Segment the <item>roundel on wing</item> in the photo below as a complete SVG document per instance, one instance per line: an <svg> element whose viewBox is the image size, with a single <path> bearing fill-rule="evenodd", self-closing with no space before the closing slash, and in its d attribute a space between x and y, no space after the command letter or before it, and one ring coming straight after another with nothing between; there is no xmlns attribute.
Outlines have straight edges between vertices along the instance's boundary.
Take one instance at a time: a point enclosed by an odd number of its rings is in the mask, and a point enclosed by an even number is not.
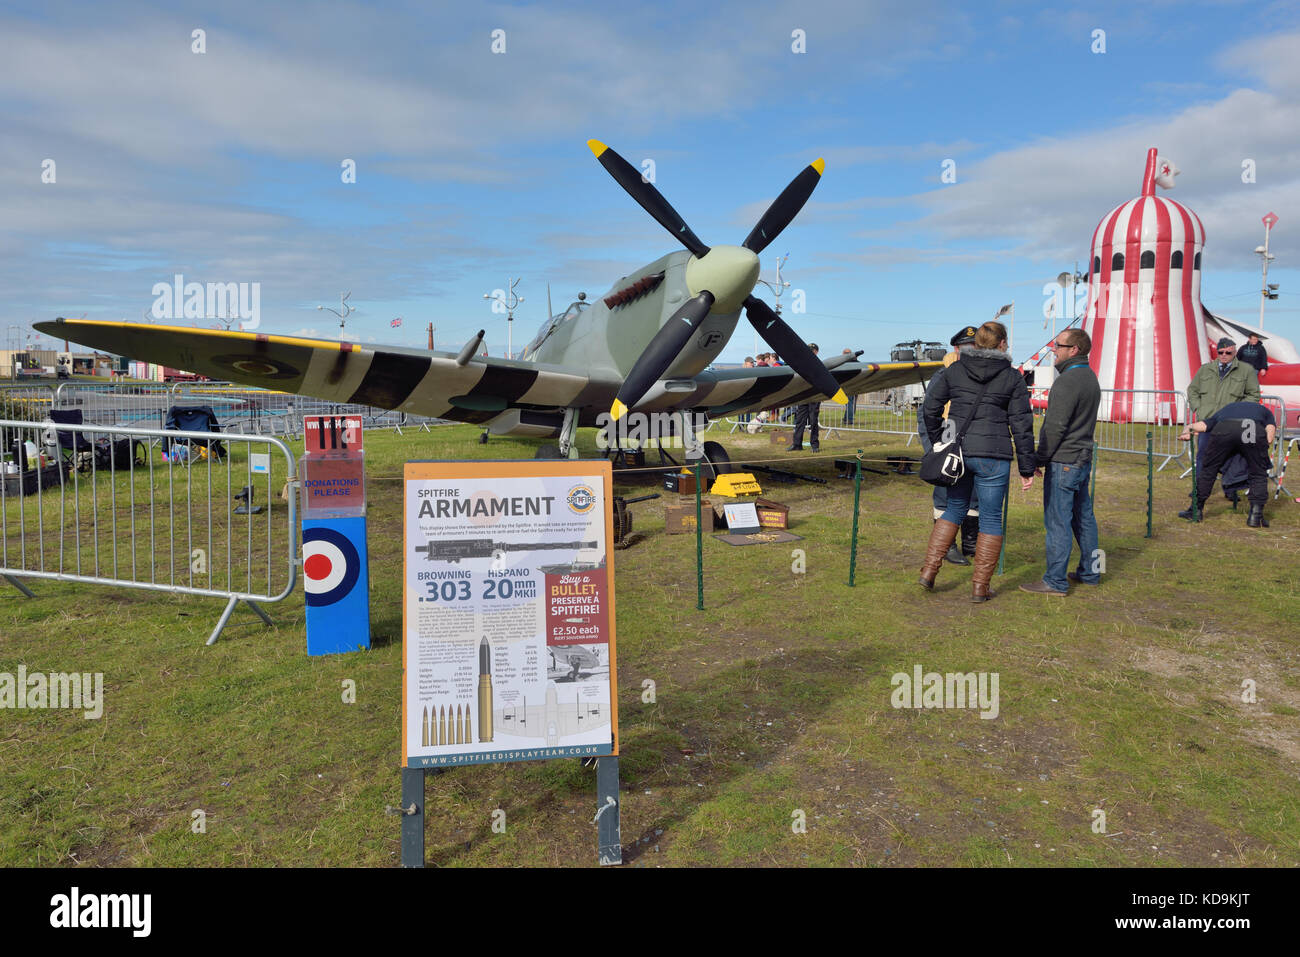
<svg viewBox="0 0 1300 957"><path fill-rule="evenodd" d="M302 548L304 583L307 605L323 606L332 604L347 596L356 584L360 573L360 558L353 543L334 529L319 527L304 530Z"/></svg>
<svg viewBox="0 0 1300 957"><path fill-rule="evenodd" d="M217 366L240 376L279 380L295 378L303 374L297 368L281 359L255 354L224 354L211 357L210 361Z"/></svg>

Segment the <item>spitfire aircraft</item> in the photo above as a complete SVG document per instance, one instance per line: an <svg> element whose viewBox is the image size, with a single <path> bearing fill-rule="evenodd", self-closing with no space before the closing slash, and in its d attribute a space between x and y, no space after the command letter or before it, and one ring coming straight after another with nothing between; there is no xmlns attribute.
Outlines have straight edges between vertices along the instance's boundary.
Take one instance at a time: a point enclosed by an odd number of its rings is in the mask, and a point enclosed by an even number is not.
<svg viewBox="0 0 1300 957"><path fill-rule="evenodd" d="M759 276L759 256L804 206L823 174L821 158L803 169L769 207L740 246L706 246L654 186L613 149L594 139L587 145L617 183L684 246L620 278L598 302L579 302L547 321L519 360L478 356L483 330L456 353L236 331L60 318L34 325L39 332L109 352L251 386L483 425L492 433L559 438L549 454L575 455L576 428L616 421L629 412L676 414L687 431L701 414L714 417L828 398L843 403L848 395L922 381L942 366L937 362L866 363L838 355L824 364L790 326L753 292ZM709 369L734 332L742 310L761 338L788 364L776 367ZM717 443L707 443L702 455L724 455ZM686 448L702 448L689 434Z"/></svg>

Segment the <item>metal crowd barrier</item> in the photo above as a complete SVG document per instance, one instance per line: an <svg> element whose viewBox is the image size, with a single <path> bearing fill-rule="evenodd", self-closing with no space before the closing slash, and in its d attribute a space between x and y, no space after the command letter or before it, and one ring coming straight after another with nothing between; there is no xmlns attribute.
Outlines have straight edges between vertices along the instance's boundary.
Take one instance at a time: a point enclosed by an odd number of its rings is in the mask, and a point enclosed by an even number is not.
<svg viewBox="0 0 1300 957"><path fill-rule="evenodd" d="M297 476L295 455L275 437L98 425L69 425L5 419L0 424L0 576L29 597L33 596L23 579L48 579L225 598L227 604L207 643L214 644L241 600L270 626L271 620L258 604L280 601L292 592L297 577ZM287 507L278 503L280 490L290 488ZM255 515L237 511L247 506L261 507ZM220 456L213 443L221 443L226 454Z"/></svg>
<svg viewBox="0 0 1300 957"><path fill-rule="evenodd" d="M28 410L81 409L84 424L163 427L169 408L174 405L210 405L224 428L235 433L289 437L301 435L303 415L348 414L361 416L364 429L390 428L400 434L405 426L429 431L430 425L445 424L441 420L357 404L331 402L315 398L224 383L179 382L175 383L106 381L102 383L63 382L56 385L22 385L0 388L0 417L29 418Z"/></svg>
<svg viewBox="0 0 1300 957"><path fill-rule="evenodd" d="M908 447L916 437L916 405L907 401L880 401L877 394L866 393L851 397L849 405L843 406L828 402L820 403L818 414L818 429L828 437L840 432L866 432L907 436ZM796 406L787 406L770 411L768 418L760 420L758 412L728 416L724 420L729 426L728 433L751 428L754 421L759 423L755 431L794 427Z"/></svg>
<svg viewBox="0 0 1300 957"><path fill-rule="evenodd" d="M1178 436L1189 420L1186 394L1175 390L1134 390L1102 389L1095 440L1100 451L1146 455L1146 432L1151 431L1154 457L1161 459L1156 471L1161 471L1173 461L1188 455L1188 444L1179 440Z"/></svg>

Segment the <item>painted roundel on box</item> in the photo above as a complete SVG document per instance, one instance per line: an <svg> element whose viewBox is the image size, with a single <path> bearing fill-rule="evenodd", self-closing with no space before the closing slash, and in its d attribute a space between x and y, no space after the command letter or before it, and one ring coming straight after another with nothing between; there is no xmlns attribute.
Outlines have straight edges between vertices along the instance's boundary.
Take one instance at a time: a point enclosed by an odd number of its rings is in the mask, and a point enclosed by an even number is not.
<svg viewBox="0 0 1300 957"><path fill-rule="evenodd" d="M304 529L302 547L304 582L307 604L313 606L331 605L345 597L352 591L360 575L360 558L354 545L342 534L330 528Z"/></svg>

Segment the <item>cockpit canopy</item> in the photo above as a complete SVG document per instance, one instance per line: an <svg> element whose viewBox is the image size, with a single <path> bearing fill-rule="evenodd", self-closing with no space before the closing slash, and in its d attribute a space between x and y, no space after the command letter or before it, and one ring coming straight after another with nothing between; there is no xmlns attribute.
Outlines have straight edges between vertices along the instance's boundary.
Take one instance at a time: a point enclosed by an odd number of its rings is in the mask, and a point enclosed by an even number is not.
<svg viewBox="0 0 1300 957"><path fill-rule="evenodd" d="M540 347L542 343L564 323L571 321L581 315L586 309L590 308L591 303L585 299L572 302L564 312L551 317L544 321L537 335L524 349L521 358L527 358Z"/></svg>

